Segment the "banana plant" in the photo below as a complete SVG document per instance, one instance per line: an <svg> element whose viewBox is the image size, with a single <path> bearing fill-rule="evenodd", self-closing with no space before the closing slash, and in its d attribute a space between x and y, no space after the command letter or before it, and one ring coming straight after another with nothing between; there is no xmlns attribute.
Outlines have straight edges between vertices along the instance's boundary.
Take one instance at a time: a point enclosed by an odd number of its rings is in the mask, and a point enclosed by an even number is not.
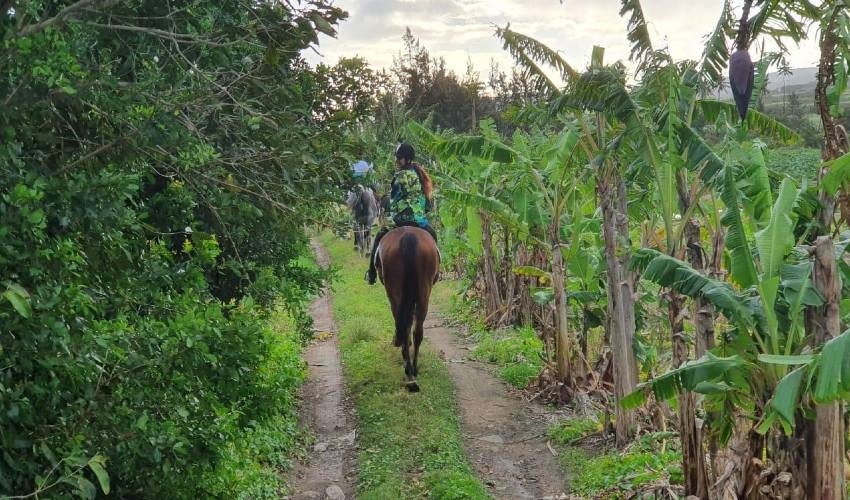
<svg viewBox="0 0 850 500"><path fill-rule="evenodd" d="M589 109L580 105L581 98L577 93L593 75L610 73L602 62L604 51L601 47L594 47L591 59L591 69L582 74L578 73L553 50L536 40L512 31L508 28L497 30L497 34L514 58L549 94L550 119L563 119L570 116L581 131L580 144L591 166L598 198L603 206L601 212L607 270L608 320L607 327L615 365L614 390L617 399L632 391L637 382L637 365L634 351L635 311L631 277L627 268L630 252L628 216L626 208L626 191L620 166L610 161L611 148L607 143L609 136L616 136L618 132L611 128L611 118L602 113L603 108ZM616 405L616 443L624 447L632 437L635 426L633 413ZM547 66L556 71L566 85L562 87L553 82L542 68Z"/></svg>
<svg viewBox="0 0 850 500"><path fill-rule="evenodd" d="M556 365L559 379L572 387L577 379L585 379L588 365L577 348L576 334L570 327L566 283L568 262L565 257L577 251L586 227L585 219L593 212L584 202L587 158L581 145L583 129L575 121L565 121L562 130L552 137L540 132L516 132L508 146L495 135L491 124L484 122L480 136L437 135L417 126L413 126L424 147L440 160L441 165L438 169L444 198L462 206L470 215L470 226L476 226L479 211L500 222L520 239L546 252L551 263L551 269L545 272L551 279L555 307L556 343Z"/></svg>
<svg viewBox="0 0 850 500"><path fill-rule="evenodd" d="M850 386L850 365L842 357L850 354L847 332L819 347L812 348L805 327L805 309L823 305L823 297L812 284L812 264L807 248L795 247L795 228L801 224L794 206L800 201L802 191L791 178L784 178L774 196L765 180L766 172L757 145L748 144L729 152L723 174L722 198L727 208L722 221L728 232L727 247L730 258L730 276L734 284L709 278L683 261L650 249L639 250L634 261L644 278L688 296L708 301L727 318L731 326L721 345L711 352L647 383L623 402L629 406L636 404L651 390L658 399L666 399L682 389L705 394L706 406L716 411L715 430L724 442L734 430L736 413L745 408L760 434L791 434L798 423L797 410L808 401L823 403L847 397ZM769 457L783 456L775 446L783 440L767 440ZM848 242L843 239L837 247L837 258L843 255Z"/></svg>
<svg viewBox="0 0 850 500"><path fill-rule="evenodd" d="M730 31L731 16L727 4L699 66L689 63L675 64L666 52L653 50L642 8L638 0L622 0L621 15L628 15L628 38L632 45L632 59L637 61L640 84L632 90L627 87L620 68L597 66L571 82L572 87L557 98L553 107L559 110L574 108L600 113L607 118L610 130L620 130L606 150L613 149L611 156L618 163L632 165L632 183L647 193L663 224L664 250L669 256L682 258L686 248L692 258L702 261L700 227L696 217L702 209L702 198L718 183L717 174L723 170L723 163L692 127L693 117L700 115L714 123L735 108L729 104L698 98L701 84L718 79L720 62L727 53L721 41ZM708 483L695 420L695 402L690 394L682 392L680 396L680 429L683 446L683 462L688 494L707 496ZM681 299L673 290L668 301L675 365L687 362L689 349L685 340ZM739 128L739 136L748 130L769 134L783 141L795 141L795 134L777 122L754 111ZM759 65L760 84L772 59L764 57ZM712 313L697 314L697 321L713 323ZM698 331L713 332L713 325L698 325ZM696 67L703 69L707 74L697 73ZM698 298L697 310L704 310ZM685 247L683 237L687 234L689 239ZM715 224L715 233L719 232L719 224Z"/></svg>

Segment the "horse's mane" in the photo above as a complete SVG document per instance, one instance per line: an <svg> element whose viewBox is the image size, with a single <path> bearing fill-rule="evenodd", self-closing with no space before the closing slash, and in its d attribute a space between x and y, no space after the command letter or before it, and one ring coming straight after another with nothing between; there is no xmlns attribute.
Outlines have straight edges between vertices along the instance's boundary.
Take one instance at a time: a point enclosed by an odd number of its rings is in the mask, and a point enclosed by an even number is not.
<svg viewBox="0 0 850 500"><path fill-rule="evenodd" d="M412 166L416 172L419 178L425 198L429 200L432 198L433 188L433 184L431 178L422 166L416 163L411 163Z"/></svg>

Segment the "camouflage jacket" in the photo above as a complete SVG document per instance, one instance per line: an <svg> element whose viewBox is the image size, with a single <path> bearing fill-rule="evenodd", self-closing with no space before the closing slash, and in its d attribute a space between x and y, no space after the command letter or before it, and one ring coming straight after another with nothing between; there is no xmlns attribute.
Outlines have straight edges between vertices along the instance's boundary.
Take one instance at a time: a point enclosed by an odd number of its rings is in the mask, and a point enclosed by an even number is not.
<svg viewBox="0 0 850 500"><path fill-rule="evenodd" d="M389 217L396 225L408 222L414 222L418 225L423 226L427 225L426 213L431 209L430 201L425 198L419 176L413 168L409 168L395 172L393 177L390 198Z"/></svg>

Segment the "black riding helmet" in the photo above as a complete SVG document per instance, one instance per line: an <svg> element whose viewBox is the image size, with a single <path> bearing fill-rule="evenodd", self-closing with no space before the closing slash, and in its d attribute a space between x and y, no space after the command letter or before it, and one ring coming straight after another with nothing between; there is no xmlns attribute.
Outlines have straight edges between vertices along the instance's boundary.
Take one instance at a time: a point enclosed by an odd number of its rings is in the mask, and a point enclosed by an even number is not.
<svg viewBox="0 0 850 500"><path fill-rule="evenodd" d="M415 153L414 148L410 145L406 143L400 143L397 148L395 152L395 157L398 159L405 159L412 162L415 158Z"/></svg>

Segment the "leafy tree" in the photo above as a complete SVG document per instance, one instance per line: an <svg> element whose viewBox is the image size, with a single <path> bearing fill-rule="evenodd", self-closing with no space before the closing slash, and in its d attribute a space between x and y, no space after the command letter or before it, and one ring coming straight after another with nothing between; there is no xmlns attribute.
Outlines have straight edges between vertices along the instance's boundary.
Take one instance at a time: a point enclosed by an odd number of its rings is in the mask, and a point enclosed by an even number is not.
<svg viewBox="0 0 850 500"><path fill-rule="evenodd" d="M307 329L306 301L323 277L296 263L306 246L303 224L316 216L311 208L339 196L336 186L346 171L341 130L363 110L336 96L334 108L315 104L355 85L332 86L297 55L346 15L328 3L137 1L78 0L70 1L0 2L0 135L0 272L2 276L0 396L0 493L95 497L95 483L117 495L163 497L234 496L207 481L230 445L251 427L289 410L301 371L296 345L270 333L266 325L269 308L279 299Z"/></svg>
<svg viewBox="0 0 850 500"><path fill-rule="evenodd" d="M529 244L543 252L552 269L547 270L528 265L513 265L514 272L544 278L552 284L548 299L541 297L545 302L554 301L555 323L555 358L558 378L568 391L587 378L590 370L579 349L575 332L569 324L567 285L565 281L568 267L578 270L581 266L578 260L571 266L564 256L577 256L594 209L583 201L588 193L583 187L579 166L587 160L581 143L581 128L575 123L567 124L558 136L549 139L539 133L531 135L515 132L511 145L502 144L490 122L482 125L482 137L450 136L446 138L435 136L420 128L415 129L428 148L441 160L442 169L440 173L445 197L466 209L470 231L470 247L475 248L483 247L485 288L490 292L501 289L495 276L496 267L489 228L491 219L496 220L520 242ZM495 314L511 307L511 301L496 293L487 309ZM583 278L589 273L585 270L576 277ZM510 188L505 186L510 177Z"/></svg>
<svg viewBox="0 0 850 500"><path fill-rule="evenodd" d="M412 111L415 118L424 119L430 115L433 123L441 128L466 131L476 128L475 118L476 100L480 86L477 76L471 68L463 81L455 73L447 69L445 60L432 58L426 49L412 33L408 27L403 37L404 47L401 53L394 60L393 73L399 78L403 103L406 108Z"/></svg>
<svg viewBox="0 0 850 500"><path fill-rule="evenodd" d="M321 63L316 69L318 76L321 80L320 87L323 91L315 100L317 111L322 119L345 123L346 127L354 126L347 121L364 120L373 117L376 111L379 97L388 91L388 74L374 71L362 57L353 58L341 58L332 68ZM328 113L341 113L334 116Z"/></svg>

